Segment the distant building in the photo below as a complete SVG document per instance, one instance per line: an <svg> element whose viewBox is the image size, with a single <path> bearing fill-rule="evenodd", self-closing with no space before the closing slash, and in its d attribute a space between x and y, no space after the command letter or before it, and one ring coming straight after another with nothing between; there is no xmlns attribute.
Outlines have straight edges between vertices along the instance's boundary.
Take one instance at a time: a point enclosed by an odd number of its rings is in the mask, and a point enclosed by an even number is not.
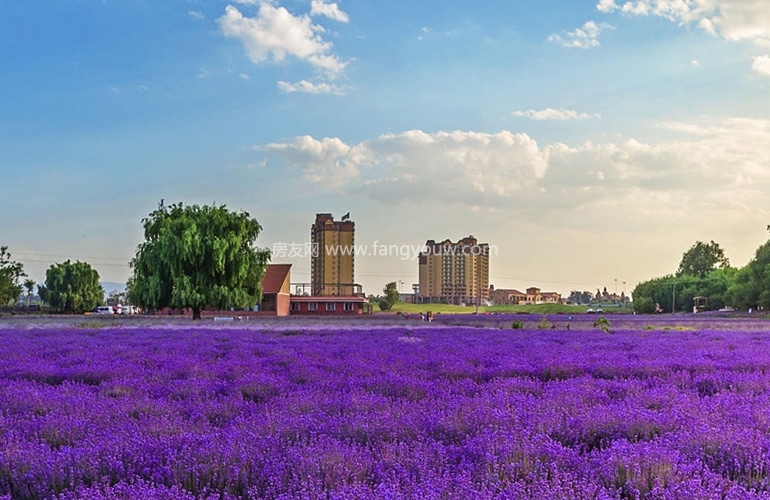
<svg viewBox="0 0 770 500"><path fill-rule="evenodd" d="M334 221L331 213L318 213L311 229L311 242L312 246L311 267L311 279L312 289L311 296L352 296L358 291L354 283L354 257L355 223L349 219L349 214L345 215L340 221Z"/></svg>
<svg viewBox="0 0 770 500"><path fill-rule="evenodd" d="M514 289L494 289L494 287L490 286L489 298L494 305L516 305L525 303L527 299L527 294Z"/></svg>
<svg viewBox="0 0 770 500"><path fill-rule="evenodd" d="M528 287L525 292L521 292L515 289L496 289L490 285L489 297L494 305L531 305L535 304L560 303L564 302L559 293L553 292L543 292L537 287Z"/></svg>
<svg viewBox="0 0 770 500"><path fill-rule="evenodd" d="M526 301L523 303L530 304L535 304L552 303L557 304L562 302L560 294L555 292L542 292L538 287L529 287L526 292Z"/></svg>
<svg viewBox="0 0 770 500"><path fill-rule="evenodd" d="M474 236L469 236L454 243L448 239L441 242L430 240L426 242L425 251L420 254L418 263L419 279L418 296L420 302L446 302L454 304L483 304L489 299L489 245L485 243L480 244Z"/></svg>

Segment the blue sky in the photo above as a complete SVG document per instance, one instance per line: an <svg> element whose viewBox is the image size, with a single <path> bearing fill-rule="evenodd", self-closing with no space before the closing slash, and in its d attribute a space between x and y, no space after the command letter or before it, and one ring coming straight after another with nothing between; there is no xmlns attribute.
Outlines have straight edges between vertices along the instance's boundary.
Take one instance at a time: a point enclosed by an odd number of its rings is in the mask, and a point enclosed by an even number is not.
<svg viewBox="0 0 770 500"><path fill-rule="evenodd" d="M368 2L309 0L190 1L44 0L0 3L0 227L0 240L36 281L43 282L47 266L67 259L91 262L105 281L125 282L131 270L126 266L142 239L141 221L160 201L225 205L254 215L264 227L259 245L306 243L315 212L352 213L360 245L421 245L428 239L458 239L469 234L498 247L491 264L491 281L498 287L536 287L563 292L627 285L675 271L682 253L698 240L719 242L734 265L744 266L767 236L770 181L770 4L756 0L668 0ZM402 255L361 255L355 273L367 292L376 292L388 281L417 282L417 262ZM293 263L293 282L309 280L309 257L275 257Z"/></svg>

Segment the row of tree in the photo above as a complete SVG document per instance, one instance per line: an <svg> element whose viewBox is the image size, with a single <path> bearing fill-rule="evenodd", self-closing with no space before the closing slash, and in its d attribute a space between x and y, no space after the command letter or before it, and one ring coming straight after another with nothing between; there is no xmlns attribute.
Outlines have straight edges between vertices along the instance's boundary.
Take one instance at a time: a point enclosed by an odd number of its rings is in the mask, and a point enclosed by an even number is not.
<svg viewBox="0 0 770 500"><path fill-rule="evenodd" d="M580 305L587 304L596 304L607 303L611 301L616 303L625 304L626 300L625 292L621 292L619 296L615 293L609 293L606 287L604 287L603 291L597 290L595 295L588 291L579 291L575 290L571 291L567 303Z"/></svg>
<svg viewBox="0 0 770 500"><path fill-rule="evenodd" d="M754 258L743 268L732 267L722 248L713 241L706 243L698 241L684 253L675 274L652 279L638 284L632 293L634 311L641 313L684 311L692 311L697 305L709 310L716 310L726 307L742 310L770 308L770 240L757 249Z"/></svg>
<svg viewBox="0 0 770 500"><path fill-rule="evenodd" d="M99 282L99 274L89 264L78 261L74 263L68 261L50 266L46 273L46 280L44 285L37 286L38 294L43 302L56 309L65 312L83 312L91 310L104 301L104 291ZM16 302L21 295L22 291L26 291L27 305L37 283L29 278L21 280L27 276L21 263L12 260L8 248L0 246L0 306L7 306Z"/></svg>
<svg viewBox="0 0 770 500"><path fill-rule="evenodd" d="M194 319L200 319L202 309L208 307L223 309L252 307L260 302L262 293L261 283L270 255L268 250L255 247L255 242L262 228L247 212L231 212L224 206L206 206L175 204L166 207L161 200L159 207L142 220L145 241L139 245L135 256L130 263L133 273L127 284L127 298L132 304L148 309L174 308L191 310ZM92 310L104 302L104 291L99 282L99 273L87 263L68 261L50 266L46 273L46 283L37 287L42 301L49 306L65 313L81 313ZM12 260L5 246L0 251L0 305L6 305L18 299L22 289L21 278L25 277L22 264Z"/></svg>

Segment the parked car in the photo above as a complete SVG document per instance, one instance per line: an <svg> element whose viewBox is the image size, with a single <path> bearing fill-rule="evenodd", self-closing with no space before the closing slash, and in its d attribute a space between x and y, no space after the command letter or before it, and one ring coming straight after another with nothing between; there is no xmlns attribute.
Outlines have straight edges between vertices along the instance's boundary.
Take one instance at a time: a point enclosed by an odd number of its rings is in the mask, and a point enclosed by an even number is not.
<svg viewBox="0 0 770 500"><path fill-rule="evenodd" d="M98 306L94 311L94 313L99 314L114 314L114 309L110 306Z"/></svg>
<svg viewBox="0 0 770 500"><path fill-rule="evenodd" d="M136 306L130 305L119 305L118 308L118 314L125 315L129 315L138 314L138 309Z"/></svg>

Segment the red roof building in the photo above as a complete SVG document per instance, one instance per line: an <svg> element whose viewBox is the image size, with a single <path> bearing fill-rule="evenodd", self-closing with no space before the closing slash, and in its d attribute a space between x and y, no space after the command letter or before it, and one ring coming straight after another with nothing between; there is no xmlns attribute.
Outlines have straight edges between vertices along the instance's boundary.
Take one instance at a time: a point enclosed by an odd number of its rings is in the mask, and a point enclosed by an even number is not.
<svg viewBox="0 0 770 500"><path fill-rule="evenodd" d="M269 264L266 269L262 282L262 299L259 305L259 312L271 312L278 316L288 316L290 313L290 278L291 264Z"/></svg>

